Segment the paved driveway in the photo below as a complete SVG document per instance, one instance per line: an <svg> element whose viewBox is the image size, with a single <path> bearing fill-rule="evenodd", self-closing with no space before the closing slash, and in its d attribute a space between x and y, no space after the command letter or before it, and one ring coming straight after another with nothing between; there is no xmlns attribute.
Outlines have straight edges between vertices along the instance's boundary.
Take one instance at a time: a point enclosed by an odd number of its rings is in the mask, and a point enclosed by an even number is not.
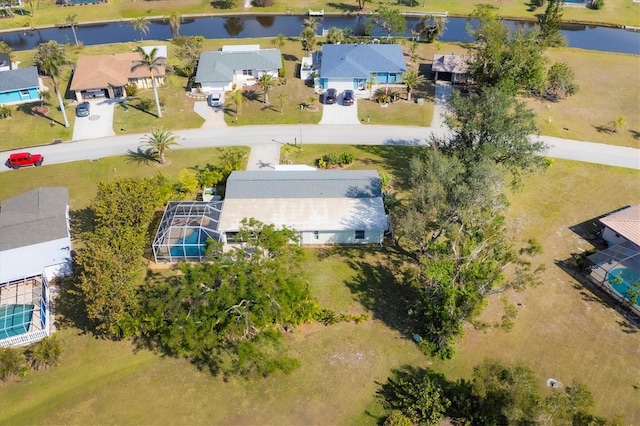
<svg viewBox="0 0 640 426"><path fill-rule="evenodd" d="M227 127L224 117L225 112L224 110L224 106L216 107L210 107L206 101L195 101L194 104L194 111L199 115L205 119L205 121L201 127L204 128L216 128Z"/></svg>
<svg viewBox="0 0 640 426"><path fill-rule="evenodd" d="M113 128L113 120L114 106L118 102L113 100L103 99L90 101L90 115L87 117L75 117L73 136L73 140L80 140L101 138L115 136ZM75 115L75 108L73 112Z"/></svg>
<svg viewBox="0 0 640 426"><path fill-rule="evenodd" d="M339 94L337 103L329 105L323 104L322 107L323 113L322 118L319 124L360 124L360 120L358 116L357 103L357 97L354 101L354 104L350 106L346 106L342 105L342 94Z"/></svg>

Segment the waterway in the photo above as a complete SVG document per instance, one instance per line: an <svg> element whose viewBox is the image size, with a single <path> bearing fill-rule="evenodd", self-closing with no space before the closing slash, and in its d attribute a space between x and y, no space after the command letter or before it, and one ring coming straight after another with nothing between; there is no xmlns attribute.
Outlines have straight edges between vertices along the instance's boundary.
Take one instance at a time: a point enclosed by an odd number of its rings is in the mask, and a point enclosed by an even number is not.
<svg viewBox="0 0 640 426"><path fill-rule="evenodd" d="M204 17L185 19L180 28L180 34L186 36L201 35L209 39L273 37L280 34L290 37L299 36L305 16L273 15L263 16L243 15L241 16L226 16ZM627 53L640 55L640 33L623 29L583 25L565 25L561 30L568 42L569 47L601 51ZM128 22L119 21L79 26L77 30L78 39L85 45L90 45L136 41L141 39L141 34ZM33 49L40 43L52 40L62 43L74 43L73 34L70 28L47 28L45 29L25 29L0 34L0 41L5 41L16 51ZM352 30L356 34L362 34L364 24L369 18L362 16L327 16L317 18L320 24L318 32L333 27ZM465 27L469 21L465 18L449 18L444 32L439 40L446 42L469 42L473 39L467 32ZM172 38L168 22L160 21L151 21L145 39L166 40ZM513 21L504 21L512 28L533 28L536 23ZM408 17L406 37L411 36L410 32L418 22L418 18ZM377 27L372 36L381 38L387 36Z"/></svg>

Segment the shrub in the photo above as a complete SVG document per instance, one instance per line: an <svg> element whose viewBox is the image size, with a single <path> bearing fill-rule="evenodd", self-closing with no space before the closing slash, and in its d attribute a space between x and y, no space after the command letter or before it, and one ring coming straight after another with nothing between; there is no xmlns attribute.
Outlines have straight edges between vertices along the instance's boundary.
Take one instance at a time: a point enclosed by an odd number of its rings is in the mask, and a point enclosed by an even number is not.
<svg viewBox="0 0 640 426"><path fill-rule="evenodd" d="M348 152L344 152L339 155L335 153L326 154L321 158L316 160L316 166L323 169L330 168L337 165L343 166L341 165L351 164L355 158L354 154Z"/></svg>
<svg viewBox="0 0 640 426"><path fill-rule="evenodd" d="M62 345L56 340L55 335L46 338L36 343L30 350L28 354L30 362L35 370L40 370L40 369L58 365L60 361L60 357L62 353Z"/></svg>
<svg viewBox="0 0 640 426"><path fill-rule="evenodd" d="M340 156L340 164L352 164L355 158L354 154L349 152L343 152Z"/></svg>
<svg viewBox="0 0 640 426"><path fill-rule="evenodd" d="M255 6L260 7L268 7L273 5L274 4L274 0L254 0L253 2Z"/></svg>
<svg viewBox="0 0 640 426"><path fill-rule="evenodd" d="M12 117L11 109L8 107L4 105L0 106L0 119L7 119Z"/></svg>
<svg viewBox="0 0 640 426"><path fill-rule="evenodd" d="M339 322L339 318L333 310L327 309L322 309L315 314L314 315L314 319L322 323L326 326Z"/></svg>
<svg viewBox="0 0 640 426"><path fill-rule="evenodd" d="M598 10L603 8L604 6L604 0L592 0L591 5L592 8Z"/></svg>
<svg viewBox="0 0 640 426"><path fill-rule="evenodd" d="M286 77L286 73L285 64L284 55L281 55L281 67L278 71L278 77L282 78Z"/></svg>
<svg viewBox="0 0 640 426"><path fill-rule="evenodd" d="M16 348L12 348L0 348L0 380L7 381L17 376L22 377L26 376L29 372L29 367L26 360L25 354L20 350Z"/></svg>
<svg viewBox="0 0 640 426"><path fill-rule="evenodd" d="M138 88L137 84L133 83L129 83L125 86L125 90L127 97L135 97L138 92Z"/></svg>
<svg viewBox="0 0 640 426"><path fill-rule="evenodd" d="M148 98L143 98L139 100L137 105L140 110L144 111L149 111L151 108L154 102L152 99Z"/></svg>

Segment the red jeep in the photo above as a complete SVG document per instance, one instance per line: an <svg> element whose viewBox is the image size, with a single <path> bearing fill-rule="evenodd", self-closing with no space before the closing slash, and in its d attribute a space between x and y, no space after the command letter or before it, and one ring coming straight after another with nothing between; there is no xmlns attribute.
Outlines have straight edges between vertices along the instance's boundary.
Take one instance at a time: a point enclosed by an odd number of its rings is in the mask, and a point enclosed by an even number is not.
<svg viewBox="0 0 640 426"><path fill-rule="evenodd" d="M44 159L42 155L38 154L32 154L28 152L23 152L10 154L7 164L9 168L18 169L21 167L34 165L35 166L40 166Z"/></svg>

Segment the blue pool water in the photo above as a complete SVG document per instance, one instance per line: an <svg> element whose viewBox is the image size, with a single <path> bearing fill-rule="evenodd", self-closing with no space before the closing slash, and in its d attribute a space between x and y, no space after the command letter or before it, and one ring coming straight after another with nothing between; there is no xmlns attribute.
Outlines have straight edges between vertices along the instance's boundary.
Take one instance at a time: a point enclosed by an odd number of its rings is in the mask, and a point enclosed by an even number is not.
<svg viewBox="0 0 640 426"><path fill-rule="evenodd" d="M175 245L170 248L171 257L200 257L204 255L205 242L207 238L206 232L199 232L197 230L188 236L177 241Z"/></svg>
<svg viewBox="0 0 640 426"><path fill-rule="evenodd" d="M628 299L630 296L629 291L632 283L637 282L640 278L634 270L621 267L612 269L609 273L609 283L619 294ZM620 278L621 280L616 279Z"/></svg>
<svg viewBox="0 0 640 426"><path fill-rule="evenodd" d="M33 313L34 305L30 304L13 304L0 307L0 340L22 334L28 332Z"/></svg>

